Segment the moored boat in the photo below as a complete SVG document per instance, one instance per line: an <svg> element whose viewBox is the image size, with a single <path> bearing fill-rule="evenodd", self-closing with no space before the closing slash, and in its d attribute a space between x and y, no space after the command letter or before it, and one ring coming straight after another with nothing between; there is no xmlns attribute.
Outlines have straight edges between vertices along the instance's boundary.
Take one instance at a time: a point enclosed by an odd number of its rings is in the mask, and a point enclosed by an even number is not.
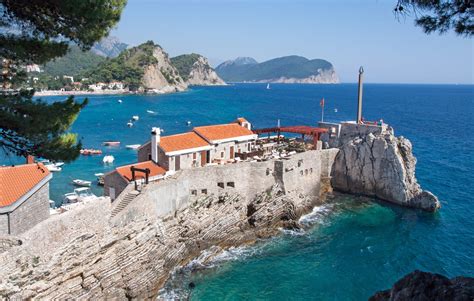
<svg viewBox="0 0 474 301"><path fill-rule="evenodd" d="M132 120L137 121L139 120L139 116L138 115L134 115L133 117L132 115Z"/></svg>
<svg viewBox="0 0 474 301"><path fill-rule="evenodd" d="M111 146L116 146L120 145L120 141L106 141L102 143L104 144L102 145Z"/></svg>
<svg viewBox="0 0 474 301"><path fill-rule="evenodd" d="M104 164L113 163L114 159L114 156L110 155L107 155L103 157L103 162Z"/></svg>
<svg viewBox="0 0 474 301"><path fill-rule="evenodd" d="M91 185L91 181L83 180L79 179L75 179L72 181L74 185L86 187L90 187Z"/></svg>
<svg viewBox="0 0 474 301"><path fill-rule="evenodd" d="M124 146L128 149L137 149L142 145L138 144L132 144L130 145L129 145Z"/></svg>
<svg viewBox="0 0 474 301"><path fill-rule="evenodd" d="M94 149L81 149L80 153L83 155L98 155L102 154L102 150Z"/></svg>
<svg viewBox="0 0 474 301"><path fill-rule="evenodd" d="M54 163L50 163L50 164L43 165L50 171L53 172L57 172L62 170L61 167L56 166Z"/></svg>

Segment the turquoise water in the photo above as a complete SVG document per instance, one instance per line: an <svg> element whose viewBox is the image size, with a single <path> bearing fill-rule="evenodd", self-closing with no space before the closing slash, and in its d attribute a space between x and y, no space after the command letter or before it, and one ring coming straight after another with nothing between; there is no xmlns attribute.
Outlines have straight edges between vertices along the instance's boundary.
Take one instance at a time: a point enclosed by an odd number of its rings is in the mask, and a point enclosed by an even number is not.
<svg viewBox="0 0 474 301"><path fill-rule="evenodd" d="M187 294L192 300L240 299L279 300L363 300L378 290L387 288L400 277L416 268L449 276L462 275L474 276L474 182L472 178L474 169L474 86L434 85L389 85L369 84L364 86L364 115L367 120L383 119L394 127L396 134L408 137L414 145L414 152L418 159L417 177L422 186L436 194L441 200L443 207L439 213L430 214L348 196L337 196L331 203L312 216L312 221L303 233L284 233L279 237L258 244L254 247L233 250L226 260L219 260L210 267L191 272L180 272L166 293ZM76 178L94 180L94 172L103 172L136 159L136 151L124 149L126 144L143 143L149 139L149 132L152 126L164 128L166 135L189 130L185 123L188 119L195 125L229 122L239 116L246 116L255 127L274 126L279 118L282 125L313 124L320 119L319 99L323 96L326 100L325 119L335 121L355 119L357 86L353 84L329 85L273 85L270 91L262 84L220 87L197 87L183 93L155 96L93 96L72 129L79 133L85 147L99 148L104 140L121 140L122 146L118 148L103 148L105 154L113 154L116 159L114 166L103 166L101 157L82 157L54 175L51 186L51 198L60 204L62 194L74 189L69 180ZM127 129L126 124L133 114L141 117L134 127ZM3 163L15 162L15 159L2 158ZM190 281L196 285L194 289L187 288ZM149 115L146 110L156 111L157 115ZM101 194L100 188L95 186L96 193ZM48 97L52 100L62 97Z"/></svg>

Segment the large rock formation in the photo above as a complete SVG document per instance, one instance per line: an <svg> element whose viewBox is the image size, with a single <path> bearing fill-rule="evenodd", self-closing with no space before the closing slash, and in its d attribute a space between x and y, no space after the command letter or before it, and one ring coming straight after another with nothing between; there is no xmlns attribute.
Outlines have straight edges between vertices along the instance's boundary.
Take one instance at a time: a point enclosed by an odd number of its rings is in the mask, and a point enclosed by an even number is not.
<svg viewBox="0 0 474 301"><path fill-rule="evenodd" d="M179 91L183 91L187 88L187 84L186 84L176 68L172 64L167 53L158 45L154 45L153 56L156 60L154 63L146 66L142 81L143 88L148 91L166 93Z"/></svg>
<svg viewBox="0 0 474 301"><path fill-rule="evenodd" d="M206 58L198 54L185 54L171 59L172 64L177 68L180 74L188 85L225 85L225 82L221 79L210 65Z"/></svg>
<svg viewBox="0 0 474 301"><path fill-rule="evenodd" d="M90 300L105 299L121 300L154 298L174 268L199 255L201 251L213 246L225 247L249 243L278 233L280 227L298 228L298 218L313 207L316 201L296 194L284 195L276 185L272 191L263 193L248 201L235 194L217 197L208 196L198 199L190 206L165 219L158 218L155 213L157 204L137 198L126 211L114 219L110 219L110 203L106 200L89 204L80 209L50 218L20 237L22 244L16 239L5 241L0 258L0 296L12 299L86 299Z"/></svg>
<svg viewBox="0 0 474 301"><path fill-rule="evenodd" d="M440 202L431 192L422 190L415 177L415 169L416 159L412 153L412 146L409 140L403 137L395 137L392 130L388 129L378 133L370 133L359 136L355 135L343 141L333 167L332 184L335 189L349 193L372 196L404 206L418 208L429 211L434 211L440 207Z"/></svg>
<svg viewBox="0 0 474 301"><path fill-rule="evenodd" d="M450 279L438 274L429 273L416 270L396 282L392 288L387 290L378 292L369 299L369 301L387 301L391 300L395 301L410 300L445 300L468 301L474 300L474 278L468 277L458 277Z"/></svg>

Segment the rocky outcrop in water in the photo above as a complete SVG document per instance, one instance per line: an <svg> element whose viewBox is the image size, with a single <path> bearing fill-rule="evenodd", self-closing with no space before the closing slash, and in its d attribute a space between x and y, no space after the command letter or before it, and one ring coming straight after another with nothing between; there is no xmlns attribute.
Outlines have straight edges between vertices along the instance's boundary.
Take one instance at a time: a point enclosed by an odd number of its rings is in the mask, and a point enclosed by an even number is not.
<svg viewBox="0 0 474 301"><path fill-rule="evenodd" d="M415 177L415 169L416 159L412 153L412 146L409 140L403 137L395 137L392 131L388 130L378 134L370 133L366 135L356 137L342 145L334 163L332 179L332 184L335 189L349 193L372 196L404 206L418 208L429 211L434 211L440 208L440 202L431 192L422 190Z"/></svg>
<svg viewBox="0 0 474 301"><path fill-rule="evenodd" d="M424 272L417 270L397 281L391 289L378 292L369 299L369 301L387 301L391 300L395 301L402 300L445 300L470 301L474 300L474 278L468 277L457 277L450 279L442 275Z"/></svg>
<svg viewBox="0 0 474 301"><path fill-rule="evenodd" d="M21 237L23 244L19 245L16 239L9 240L0 256L0 296L12 299L109 299L119 300L155 298L160 288L176 266L185 264L211 246L234 246L252 242L259 238L265 238L278 233L280 227L289 228L298 227L297 219L315 205L315 200L296 195L285 195L275 186L273 191L260 194L248 202L237 195L228 195L217 197L208 196L198 199L190 206L165 219L157 218L154 212L157 205L137 198L128 210L114 220L110 220L111 204L106 200L46 220Z"/></svg>

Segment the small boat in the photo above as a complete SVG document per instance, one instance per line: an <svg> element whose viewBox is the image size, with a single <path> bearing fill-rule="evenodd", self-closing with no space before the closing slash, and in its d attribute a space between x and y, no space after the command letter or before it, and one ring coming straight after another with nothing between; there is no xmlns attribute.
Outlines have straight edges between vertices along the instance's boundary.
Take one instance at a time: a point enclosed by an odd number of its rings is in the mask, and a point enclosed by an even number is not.
<svg viewBox="0 0 474 301"><path fill-rule="evenodd" d="M186 124L186 125L190 126L191 125L191 121L187 121Z"/></svg>
<svg viewBox="0 0 474 301"><path fill-rule="evenodd" d="M106 141L102 143L104 144L102 145L111 146L116 146L120 145L120 141Z"/></svg>
<svg viewBox="0 0 474 301"><path fill-rule="evenodd" d="M133 117L132 115L132 120L137 121L139 120L139 116L138 115L134 115Z"/></svg>
<svg viewBox="0 0 474 301"><path fill-rule="evenodd" d="M76 179L72 181L74 185L86 187L90 187L91 185L91 181L89 181L78 179Z"/></svg>
<svg viewBox="0 0 474 301"><path fill-rule="evenodd" d="M130 120L127 124L128 127L132 127L133 125L133 124Z"/></svg>
<svg viewBox="0 0 474 301"><path fill-rule="evenodd" d="M64 194L64 198L63 203L76 203L78 201L78 197L77 193L73 192L72 193L68 193Z"/></svg>
<svg viewBox="0 0 474 301"><path fill-rule="evenodd" d="M103 157L103 162L104 164L113 163L114 161L114 156L110 155L107 155Z"/></svg>
<svg viewBox="0 0 474 301"><path fill-rule="evenodd" d="M97 182L98 182L97 184L101 186L105 185L104 184L104 173L96 173L94 174L97 178Z"/></svg>
<svg viewBox="0 0 474 301"><path fill-rule="evenodd" d="M102 154L102 150L94 149L81 149L80 153L83 155L98 155Z"/></svg>
<svg viewBox="0 0 474 301"><path fill-rule="evenodd" d="M150 114L158 114L156 112L151 110L147 110L146 112Z"/></svg>
<svg viewBox="0 0 474 301"><path fill-rule="evenodd" d="M120 99L117 100L118 103L122 103L122 100Z"/></svg>
<svg viewBox="0 0 474 301"><path fill-rule="evenodd" d="M270 84L268 83L266 88L267 90L271 89L270 86Z"/></svg>
<svg viewBox="0 0 474 301"><path fill-rule="evenodd" d="M138 144L132 144L130 145L129 145L124 146L128 149L137 149L142 145Z"/></svg>
<svg viewBox="0 0 474 301"><path fill-rule="evenodd" d="M73 203L82 202L93 200L97 198L97 196L92 193L89 187L83 187L74 189L74 192L64 194L64 198L63 203L69 204Z"/></svg>
<svg viewBox="0 0 474 301"><path fill-rule="evenodd" d="M57 167L60 167L64 165L66 163L62 162L56 162L53 164Z"/></svg>
<svg viewBox="0 0 474 301"><path fill-rule="evenodd" d="M338 111L337 107L336 109L335 107L334 112L337 113Z"/></svg>
<svg viewBox="0 0 474 301"><path fill-rule="evenodd" d="M48 164L45 165L45 166L49 171L53 172L57 172L62 170L61 167L59 167L52 163Z"/></svg>

